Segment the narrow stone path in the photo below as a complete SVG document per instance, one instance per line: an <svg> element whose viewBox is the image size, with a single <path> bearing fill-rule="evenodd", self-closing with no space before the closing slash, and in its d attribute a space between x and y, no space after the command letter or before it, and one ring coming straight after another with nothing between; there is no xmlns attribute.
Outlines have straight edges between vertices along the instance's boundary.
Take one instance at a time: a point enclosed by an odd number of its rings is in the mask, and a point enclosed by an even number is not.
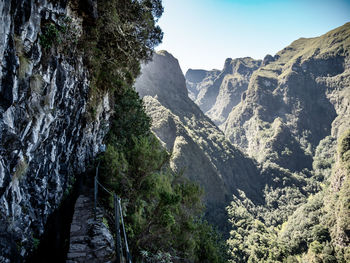
<svg viewBox="0 0 350 263"><path fill-rule="evenodd" d="M102 221L102 215L101 210L98 210L97 219L94 221L93 206L93 200L92 195L80 195L76 201L74 213L70 231L70 245L66 263L97 262L95 263L106 262L113 262L114 252L114 240L107 226Z"/></svg>

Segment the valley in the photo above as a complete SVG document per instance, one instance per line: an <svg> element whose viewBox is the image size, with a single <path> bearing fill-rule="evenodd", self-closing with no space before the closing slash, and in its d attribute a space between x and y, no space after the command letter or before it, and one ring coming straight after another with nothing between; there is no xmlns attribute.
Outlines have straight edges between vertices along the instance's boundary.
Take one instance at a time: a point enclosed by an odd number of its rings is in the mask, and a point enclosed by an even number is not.
<svg viewBox="0 0 350 263"><path fill-rule="evenodd" d="M261 61L250 58L226 59L223 70L190 69L183 75L176 59L166 51L161 51L154 55L153 61L142 67L142 73L135 85L145 104L146 111L152 118L152 130L171 154L171 168L175 171L183 170L184 175L204 187L208 219L225 233L231 229L228 244L236 262L250 262L281 261L286 258L295 259L300 256L314 260L332 257L342 263L350 236L342 236L341 245L335 241L332 223L326 222L328 202L325 198L334 195L327 185L334 180L335 167L339 165L337 146L341 139L350 127L350 80L349 75L350 23L317 38L297 40L274 56L268 55ZM309 217L306 213L321 210L314 215L313 221L304 226L302 235L307 242L292 237L297 230L294 225L298 216ZM328 237L320 241L313 236L305 238L321 227ZM318 256L310 246L311 242L319 242L320 249L327 247L327 252ZM345 168L340 180L346 184L348 176ZM210 216L218 212L211 207L218 207L222 217ZM291 246L286 248L285 238L289 234ZM255 246L251 241L257 239L264 244ZM227 220L228 215L231 226L222 224L222 220ZM347 221L348 209L344 207L342 211ZM347 233L349 225L342 225L343 233ZM222 207L226 207L227 215L222 212ZM275 253L270 251L276 246Z"/></svg>
<svg viewBox="0 0 350 263"><path fill-rule="evenodd" d="M327 12L320 11L324 3L317 3L305 17L313 21L304 27L317 34L310 38L297 38L306 32L298 19L287 16L277 26L275 18L287 11L297 17L312 7L303 1L281 1L273 4L259 1L214 1L189 2L153 0L126 1L122 0L18 0L0 2L0 262L10 263L31 262L89 262L182 263L350 263L350 23L330 22L341 16L349 3L333 1L327 4ZM223 68L204 69L220 58ZM259 59L249 57L275 48L274 54L261 55ZM180 66L202 65L183 72ZM326 28L315 20L321 14ZM329 18L328 9L337 15ZM281 26L283 33L275 33Z"/></svg>

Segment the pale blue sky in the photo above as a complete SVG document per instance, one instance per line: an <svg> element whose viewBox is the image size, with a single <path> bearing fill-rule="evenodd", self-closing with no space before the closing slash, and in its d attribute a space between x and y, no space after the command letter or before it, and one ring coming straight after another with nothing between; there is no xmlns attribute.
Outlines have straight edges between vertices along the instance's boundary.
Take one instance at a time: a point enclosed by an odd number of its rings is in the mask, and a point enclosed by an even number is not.
<svg viewBox="0 0 350 263"><path fill-rule="evenodd" d="M179 61L184 74L188 68L222 69L225 59L229 57L234 58L248 56L261 60L267 53L273 55L293 41L301 37L315 37L323 34L350 21L350 0L214 0L163 0L164 12L159 22L164 34L163 43L155 49L158 50L165 49L174 55Z"/></svg>

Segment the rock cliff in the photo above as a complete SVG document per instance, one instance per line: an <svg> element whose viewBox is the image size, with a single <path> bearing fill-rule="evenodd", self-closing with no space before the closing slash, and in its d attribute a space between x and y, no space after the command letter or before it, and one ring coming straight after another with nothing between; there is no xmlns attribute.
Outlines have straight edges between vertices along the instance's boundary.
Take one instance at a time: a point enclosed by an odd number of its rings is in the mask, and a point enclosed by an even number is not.
<svg viewBox="0 0 350 263"><path fill-rule="evenodd" d="M269 160L283 167L293 171L300 171L305 168L311 169L314 153L321 140L328 136L336 138L350 126L350 22L343 26L329 32L322 36L308 39L304 38L295 41L289 46L279 52L273 57L268 57L260 68L254 72L250 80L248 89L244 94L241 101L231 112L223 127L226 136L233 144L238 146L251 156L262 162Z"/></svg>
<svg viewBox="0 0 350 263"><path fill-rule="evenodd" d="M146 107L146 111L152 118L152 128L154 132L169 152L172 153L171 168L179 173L183 170L185 176L199 183L205 190L205 197L208 208L211 212L209 216L216 217L215 222L222 225L225 221L225 213L223 209L232 198L232 194L238 194L238 189L246 192L248 197L257 202L262 200L260 193L261 186L259 176L259 172L254 161L247 157L225 140L224 135L210 120L188 96L184 77L177 61L172 55L165 51L161 51L154 55L152 62L142 66L142 74L137 80L135 85L137 90L143 98Z"/></svg>
<svg viewBox="0 0 350 263"><path fill-rule="evenodd" d="M226 120L233 107L237 105L241 100L242 94L247 90L250 78L253 72L259 68L261 64L261 60L257 60L248 57L233 59L229 58L225 60L223 71L214 70L210 71L198 70L188 70L186 73L186 84L191 96L190 97L215 124L220 127Z"/></svg>
<svg viewBox="0 0 350 263"><path fill-rule="evenodd" d="M207 90L213 83L213 82L219 74L221 70L215 70L215 69L210 71L202 70L190 69L186 72L185 76L186 80L186 84L189 94L189 96L193 101L197 101L196 100L200 93L202 98L203 90Z"/></svg>
<svg viewBox="0 0 350 263"><path fill-rule="evenodd" d="M78 53L73 56L68 52L74 52L73 46L67 47L68 36L56 47L50 46L46 40L55 32L64 26L62 21L68 21L74 29L74 34L79 34L82 27L82 19L66 1L49 2L45 0L31 1L18 0L20 1L0 1L0 56L1 60L0 69L0 220L1 227L0 242L0 262L12 262L28 255L34 246L34 241L43 233L45 223L48 217L59 205L63 197L69 190L74 180L74 175L85 171L86 166L97 153L107 130L110 111L108 93L96 107L94 117L89 112L89 74Z"/></svg>

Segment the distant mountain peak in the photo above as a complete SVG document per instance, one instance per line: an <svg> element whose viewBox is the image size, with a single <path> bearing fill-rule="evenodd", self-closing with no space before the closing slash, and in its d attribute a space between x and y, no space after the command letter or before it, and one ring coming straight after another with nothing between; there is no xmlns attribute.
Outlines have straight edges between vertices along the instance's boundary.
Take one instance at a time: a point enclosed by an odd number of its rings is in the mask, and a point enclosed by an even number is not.
<svg viewBox="0 0 350 263"><path fill-rule="evenodd" d="M187 97L188 92L186 88L185 79L181 70L178 60L170 53L165 50L162 50L154 53L152 61L142 65L141 70L142 73L136 81L135 85L138 87L138 91L141 97L148 95L153 96L158 95L160 100L164 99L169 96L178 97ZM151 85L151 82L156 83L156 85Z"/></svg>

